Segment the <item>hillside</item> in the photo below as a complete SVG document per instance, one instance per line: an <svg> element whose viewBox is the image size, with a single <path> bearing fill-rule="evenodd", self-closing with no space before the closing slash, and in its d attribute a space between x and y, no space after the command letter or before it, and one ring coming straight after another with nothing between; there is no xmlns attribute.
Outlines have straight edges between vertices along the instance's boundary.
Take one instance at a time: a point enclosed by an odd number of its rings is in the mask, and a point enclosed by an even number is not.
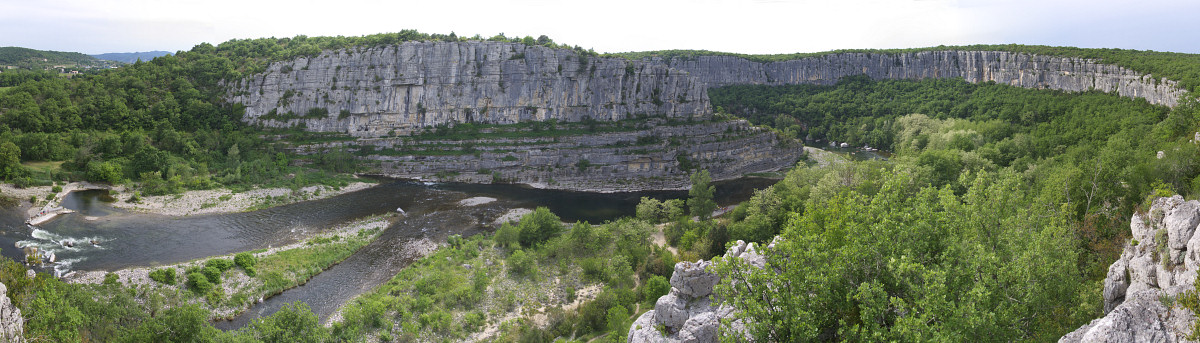
<svg viewBox="0 0 1200 343"><path fill-rule="evenodd" d="M0 47L0 66L13 66L25 69L46 69L58 66L65 66L71 68L100 68L114 66L118 64L110 61L103 61L91 56L75 52L45 51L19 47Z"/></svg>
<svg viewBox="0 0 1200 343"><path fill-rule="evenodd" d="M98 59L126 63L134 63L139 60L145 61L149 61L157 57L165 56L171 54L171 52L165 51L149 51L147 52L115 53L94 54L90 56Z"/></svg>

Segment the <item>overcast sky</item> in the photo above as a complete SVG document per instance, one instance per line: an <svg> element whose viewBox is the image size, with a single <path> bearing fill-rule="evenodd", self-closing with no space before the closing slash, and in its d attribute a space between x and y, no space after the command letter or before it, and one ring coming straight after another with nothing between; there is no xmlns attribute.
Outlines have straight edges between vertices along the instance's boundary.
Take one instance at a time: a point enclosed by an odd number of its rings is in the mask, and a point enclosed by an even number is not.
<svg viewBox="0 0 1200 343"><path fill-rule="evenodd" d="M963 0L615 0L598 1L510 0L445 0L399 1L346 0L327 1L179 0L0 0L0 46L19 46L37 49L93 53L188 49L201 42L219 43L230 39L243 38L340 35L355 36L412 29L424 32L491 36L502 32L509 36L548 35L556 41L607 52L677 49L696 49L748 53L793 53L858 48L903 48L948 45L1008 43L1149 50L1200 53L1200 0L1155 0L1023 0L1001 1Z"/></svg>

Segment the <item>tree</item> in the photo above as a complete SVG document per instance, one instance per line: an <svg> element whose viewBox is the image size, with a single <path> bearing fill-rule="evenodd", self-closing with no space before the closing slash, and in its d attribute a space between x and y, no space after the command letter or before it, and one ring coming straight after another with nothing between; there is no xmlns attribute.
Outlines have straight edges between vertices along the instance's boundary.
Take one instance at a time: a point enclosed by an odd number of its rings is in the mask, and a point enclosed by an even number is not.
<svg viewBox="0 0 1200 343"><path fill-rule="evenodd" d="M0 144L0 179L10 179L21 176L22 167L20 163L21 150L17 145L10 141L6 141Z"/></svg>
<svg viewBox="0 0 1200 343"><path fill-rule="evenodd" d="M708 220L717 206L714 200L715 187L711 183L711 176L707 170L703 170L692 174L691 179L692 184L687 202L691 215L698 217L702 220Z"/></svg>
<svg viewBox="0 0 1200 343"><path fill-rule="evenodd" d="M320 324L316 315L312 313L307 304L298 301L290 304L286 304L277 312L270 316L257 319L249 326L255 333L256 338L264 342L325 342L329 336L329 332Z"/></svg>
<svg viewBox="0 0 1200 343"><path fill-rule="evenodd" d="M519 239L523 247L532 247L540 244L557 235L563 230L563 226L559 217L551 212L547 207L538 207L532 212L522 217L518 225L519 231Z"/></svg>

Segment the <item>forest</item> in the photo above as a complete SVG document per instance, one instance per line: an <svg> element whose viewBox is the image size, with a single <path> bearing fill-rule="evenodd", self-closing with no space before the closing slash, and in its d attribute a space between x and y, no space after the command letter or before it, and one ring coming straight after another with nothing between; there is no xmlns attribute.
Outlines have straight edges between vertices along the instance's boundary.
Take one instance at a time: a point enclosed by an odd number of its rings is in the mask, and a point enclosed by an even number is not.
<svg viewBox="0 0 1200 343"><path fill-rule="evenodd" d="M716 111L750 120L792 138L870 146L894 152L890 161L841 162L826 166L805 162L725 216L710 219L712 190L706 172L694 173L692 191L686 200L643 199L636 216L605 223L563 223L543 208L490 234L461 237L345 307L343 321L327 329L299 302L237 331L221 332L210 324L211 312L202 304L177 302L115 281L99 285L69 285L43 274L27 279L23 263L0 262L0 280L27 319L26 336L48 341L327 342L382 340L462 340L516 308L531 308L545 299L569 298L585 283L601 286L596 296L569 311L547 311L547 325L535 328L519 319L499 329L499 341L621 340L631 322L666 291L675 261L717 258L719 274L740 282L723 284L717 292L750 321L749 332L766 341L1051 341L1102 314L1101 283L1107 268L1128 241L1128 218L1156 195L1200 195L1200 149L1191 139L1200 126L1200 107L1190 98L1174 109L1100 92L1070 93L950 80L885 81L855 75L830 86L732 86L709 90ZM485 39L404 32L360 37L305 37L235 40L71 79L29 76L0 91L0 178L24 186L67 180L136 183L148 194L169 194L194 189L336 182L357 167L347 155L295 156L267 136L290 134L260 130L240 123L241 107L222 102L226 82L262 70L271 61L319 53L323 49L358 48L409 41ZM1177 80L1192 90L1200 80L1194 55L1119 50L1013 46L965 47L1097 58ZM780 239L763 271L718 258L732 241L768 242ZM490 40L565 48L546 37L509 38L499 34ZM64 161L61 171L40 174L20 165L32 161ZM544 288L552 280L571 277L584 282ZM652 244L652 236L661 230L666 247ZM227 267L218 277L250 271ZM180 291L206 296L198 286ZM633 58L668 53L624 54Z"/></svg>

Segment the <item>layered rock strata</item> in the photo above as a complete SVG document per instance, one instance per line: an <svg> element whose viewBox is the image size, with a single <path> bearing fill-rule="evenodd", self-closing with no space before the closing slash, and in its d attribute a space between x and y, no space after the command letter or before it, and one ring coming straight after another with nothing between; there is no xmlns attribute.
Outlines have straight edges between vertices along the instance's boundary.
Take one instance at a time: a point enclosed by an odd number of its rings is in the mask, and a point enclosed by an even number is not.
<svg viewBox="0 0 1200 343"><path fill-rule="evenodd" d="M1143 98L1153 104L1175 106L1186 91L1180 89L1177 82L1089 59L1038 55L997 51L925 51L921 52L887 54L865 53L837 53L786 61L762 63L732 56L702 56L689 58L653 59L667 65L672 69L685 71L709 87L746 84L778 85L797 84L835 84L841 77L864 74L874 79L899 79L960 78L972 83L992 82L1026 88L1049 89L1077 92L1096 90L1133 98Z"/></svg>
<svg viewBox="0 0 1200 343"><path fill-rule="evenodd" d="M727 330L732 334L737 335L745 325L734 319L728 327L722 327L722 319L733 319L735 315L734 309L721 303L713 294L713 288L721 280L719 276L706 270L712 264L708 261L686 262L676 263L675 269L670 281L671 291L658 299L653 310L645 312L631 326L627 336L629 343L667 342L685 342L694 343L717 342L723 330ZM736 245L730 248L724 256L726 258L740 258L750 265L762 269L767 261L756 249L755 244L737 241ZM766 248L773 249L773 244Z"/></svg>
<svg viewBox="0 0 1200 343"><path fill-rule="evenodd" d="M408 42L399 45L324 51L318 55L270 64L266 71L231 84L230 101L246 105L244 121L269 127L289 127L302 124L310 131L342 132L361 137L385 136L391 133L406 134L420 128L456 122L504 124L555 119L562 121L599 120L619 120L642 114L704 118L711 114L705 86L685 73L658 62L582 56L570 50L501 42Z"/></svg>
<svg viewBox="0 0 1200 343"><path fill-rule="evenodd" d="M1200 201L1186 201L1180 196L1155 199L1148 213L1136 213L1131 220L1132 241L1125 248L1120 258L1109 267L1103 290L1105 316L1092 322L1061 338L1060 342L1184 342L1187 335L1192 332L1192 325L1197 316L1189 310L1174 305L1172 300L1187 291L1194 289L1197 272L1200 267L1200 235L1196 234L1200 219Z"/></svg>
<svg viewBox="0 0 1200 343"><path fill-rule="evenodd" d="M730 121L665 124L651 119L642 129L624 132L591 133L545 137L480 139L474 140L418 140L411 137L384 138L319 144L304 147L301 153L316 153L332 149L368 149L359 152L364 158L378 162L378 173L391 177L484 183L498 182L528 184L543 188L597 191L630 191L650 189L685 189L689 184L688 174L694 170L707 169L715 180L733 179L748 173L764 172L789 168L803 157L803 147L741 120Z"/></svg>

